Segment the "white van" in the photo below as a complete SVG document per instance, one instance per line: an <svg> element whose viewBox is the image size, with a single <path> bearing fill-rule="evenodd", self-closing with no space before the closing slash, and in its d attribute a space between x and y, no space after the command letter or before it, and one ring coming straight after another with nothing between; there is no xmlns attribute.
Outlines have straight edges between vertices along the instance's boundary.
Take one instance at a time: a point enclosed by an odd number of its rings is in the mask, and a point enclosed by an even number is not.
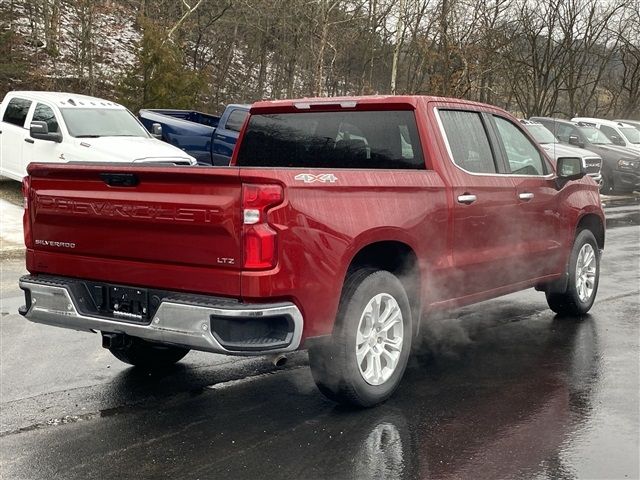
<svg viewBox="0 0 640 480"><path fill-rule="evenodd" d="M178 148L156 139L149 133L133 114L121 105L104 99L69 93L28 91L14 91L7 94L0 105L0 175L19 181L27 175L26 168L30 162L147 162L183 165L195 165L197 160Z"/></svg>
<svg viewBox="0 0 640 480"><path fill-rule="evenodd" d="M640 132L632 125L617 121L585 117L575 117L570 121L596 127L604 133L614 144L628 148L636 152L640 152Z"/></svg>

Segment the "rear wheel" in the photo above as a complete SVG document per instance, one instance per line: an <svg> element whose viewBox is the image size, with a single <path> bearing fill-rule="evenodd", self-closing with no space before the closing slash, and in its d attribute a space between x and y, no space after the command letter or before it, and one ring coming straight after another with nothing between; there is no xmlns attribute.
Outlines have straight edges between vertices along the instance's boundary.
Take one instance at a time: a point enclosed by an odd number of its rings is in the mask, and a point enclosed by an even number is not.
<svg viewBox="0 0 640 480"><path fill-rule="evenodd" d="M576 236L570 257L568 271L568 280L565 292L546 292L548 306L555 312L562 315L581 315L587 313L594 303L599 283L600 260L599 249L593 233L589 230L582 230Z"/></svg>
<svg viewBox="0 0 640 480"><path fill-rule="evenodd" d="M397 388L403 375L411 348L412 333L410 304L401 282L389 272L381 270L361 269L349 275L344 287L334 332L327 342L312 347L309 352L311 370L315 381L321 392L334 401L364 407L370 407L387 399Z"/></svg>
<svg viewBox="0 0 640 480"><path fill-rule="evenodd" d="M114 347L109 348L110 352L118 359L125 363L146 368L160 368L169 366L174 364L183 358L189 351L189 349L181 347L152 343L136 337L128 337L125 344L116 348Z"/></svg>

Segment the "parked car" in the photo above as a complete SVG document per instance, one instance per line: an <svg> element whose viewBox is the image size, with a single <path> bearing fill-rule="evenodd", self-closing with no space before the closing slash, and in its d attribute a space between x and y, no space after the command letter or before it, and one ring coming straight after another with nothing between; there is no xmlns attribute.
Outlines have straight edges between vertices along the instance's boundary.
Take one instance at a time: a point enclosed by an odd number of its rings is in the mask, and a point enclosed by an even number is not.
<svg viewBox="0 0 640 480"><path fill-rule="evenodd" d="M531 135L545 151L552 160L556 163L558 158L570 156L581 158L587 174L600 186L602 180L601 170L602 164L602 158L598 155L588 150L572 146L562 145L558 139L545 127L540 123L524 119L519 120Z"/></svg>
<svg viewBox="0 0 640 480"><path fill-rule="evenodd" d="M195 159L181 150L154 139L126 108L114 102L98 98L68 93L32 91L14 91L7 94L0 106L0 175L20 181L27 175L27 166L31 161L46 162L159 162L180 165L195 165Z"/></svg>
<svg viewBox="0 0 640 480"><path fill-rule="evenodd" d="M632 126L638 130L640 130L640 121L638 120L619 119L615 119L614 121L624 123Z"/></svg>
<svg viewBox="0 0 640 480"><path fill-rule="evenodd" d="M200 165L208 165L225 166L229 164L241 128L248 114L249 105L232 104L227 106L220 117L196 111L184 110L156 109L144 109L139 111L139 117L147 129L157 137L187 152L195 157Z"/></svg>
<svg viewBox="0 0 640 480"><path fill-rule="evenodd" d="M269 101L253 104L230 167L194 169L32 164L24 182L26 262L30 274L19 281L26 298L20 313L33 322L102 333L103 345L119 359L134 365L156 367L177 362L191 349L234 355L278 354L308 347L312 376L323 393L337 401L368 407L390 397L402 378L419 321L440 310L473 303L527 288L544 290L549 308L561 314L582 315L592 307L598 287L600 253L605 243L605 223L597 185L587 177L580 157L559 157L556 169L515 118L499 108L462 100L410 95Z"/></svg>
<svg viewBox="0 0 640 480"><path fill-rule="evenodd" d="M634 151L640 153L640 132L634 126L620 122L615 121L584 117L576 117L571 121L581 124L595 127L602 131L614 144Z"/></svg>
<svg viewBox="0 0 640 480"><path fill-rule="evenodd" d="M579 125L570 121L546 117L531 117L530 120L540 122L556 136L562 143L586 149L601 156L603 161L602 166L602 193L617 192L626 192L640 189L640 155L624 147L614 145L610 139L600 130L592 126Z"/></svg>

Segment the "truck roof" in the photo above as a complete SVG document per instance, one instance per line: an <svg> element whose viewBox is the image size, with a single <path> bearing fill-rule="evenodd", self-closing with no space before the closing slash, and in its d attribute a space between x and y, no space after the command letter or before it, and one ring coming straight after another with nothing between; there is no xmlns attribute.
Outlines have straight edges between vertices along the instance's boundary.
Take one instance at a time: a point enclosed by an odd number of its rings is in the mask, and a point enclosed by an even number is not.
<svg viewBox="0 0 640 480"><path fill-rule="evenodd" d="M462 99L431 96L407 95L369 95L363 96L322 97L275 100L265 100L254 103L251 107L251 114L258 111L279 110L308 110L312 107L320 107L324 106L329 107L339 106L343 108L354 108L358 105L374 105L387 106L391 108L403 105L416 108L419 102L424 101L435 101L453 103L463 103L466 105L475 105L484 107L497 108L497 107Z"/></svg>
<svg viewBox="0 0 640 480"><path fill-rule="evenodd" d="M544 121L549 121L554 122L560 124L568 125L577 126L577 123L570 120L552 117L544 117L532 116L534 117L530 117L529 121L537 122L541 123Z"/></svg>
<svg viewBox="0 0 640 480"><path fill-rule="evenodd" d="M634 128L634 125L627 124L622 121L614 120L608 120L599 118L591 117L575 117L571 120L576 123L591 124L595 126L602 125L611 127L626 128Z"/></svg>
<svg viewBox="0 0 640 480"><path fill-rule="evenodd" d="M46 101L54 104L59 107L70 108L101 108L122 109L126 108L115 102L99 98L74 93L41 91L11 91L6 95L17 96L23 96L35 100Z"/></svg>

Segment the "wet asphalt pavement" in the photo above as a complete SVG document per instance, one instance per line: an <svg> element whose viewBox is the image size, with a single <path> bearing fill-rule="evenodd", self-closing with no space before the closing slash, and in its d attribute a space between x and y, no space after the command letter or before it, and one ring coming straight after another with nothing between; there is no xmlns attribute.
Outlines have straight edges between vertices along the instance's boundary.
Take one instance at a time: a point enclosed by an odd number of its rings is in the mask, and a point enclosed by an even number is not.
<svg viewBox="0 0 640 480"><path fill-rule="evenodd" d="M639 478L640 309L640 198L605 198L609 227L598 296L589 316L579 319L558 319L547 307L543 294L530 290L462 309L422 330L423 343L412 358L399 391L388 402L376 408L358 411L336 406L316 391L304 351L291 356L285 368L276 369L264 358L247 359L192 352L180 364L163 372L149 373L125 366L100 347L100 336L26 323L15 311L22 301L16 280L23 272L22 260L2 261L0 341L0 470L2 479L69 479L176 478L180 479L293 478L512 479Z"/></svg>

